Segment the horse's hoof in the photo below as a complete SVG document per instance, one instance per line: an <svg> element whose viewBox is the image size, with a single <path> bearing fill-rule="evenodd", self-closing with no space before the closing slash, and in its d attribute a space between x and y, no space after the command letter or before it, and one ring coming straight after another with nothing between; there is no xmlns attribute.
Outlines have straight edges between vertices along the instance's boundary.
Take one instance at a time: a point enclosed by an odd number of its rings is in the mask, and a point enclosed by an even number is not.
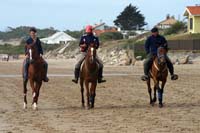
<svg viewBox="0 0 200 133"><path fill-rule="evenodd" d="M150 103L151 106L153 107L154 106L154 102Z"/></svg>
<svg viewBox="0 0 200 133"><path fill-rule="evenodd" d="M93 109L94 107L94 105L91 105L90 108Z"/></svg>
<svg viewBox="0 0 200 133"><path fill-rule="evenodd" d="M90 106L87 106L86 109L89 110L90 108Z"/></svg>
<svg viewBox="0 0 200 133"><path fill-rule="evenodd" d="M162 108L163 106L163 104L161 102L159 105L159 108Z"/></svg>
<svg viewBox="0 0 200 133"><path fill-rule="evenodd" d="M83 110L85 107L85 105L82 105Z"/></svg>
<svg viewBox="0 0 200 133"><path fill-rule="evenodd" d="M27 104L25 103L24 102L23 109L27 109Z"/></svg>
<svg viewBox="0 0 200 133"><path fill-rule="evenodd" d="M155 103L157 101L155 97L152 102Z"/></svg>
<svg viewBox="0 0 200 133"><path fill-rule="evenodd" d="M38 110L37 104L35 103L31 106L33 106L33 110Z"/></svg>

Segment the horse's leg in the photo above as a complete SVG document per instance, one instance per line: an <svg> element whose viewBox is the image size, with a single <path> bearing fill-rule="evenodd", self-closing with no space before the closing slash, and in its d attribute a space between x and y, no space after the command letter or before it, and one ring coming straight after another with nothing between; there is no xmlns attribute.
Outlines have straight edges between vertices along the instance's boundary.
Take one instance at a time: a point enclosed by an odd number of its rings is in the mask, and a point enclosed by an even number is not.
<svg viewBox="0 0 200 133"><path fill-rule="evenodd" d="M157 100L156 93L157 89L159 89L159 80L158 82L155 78L154 81L154 95L153 102L154 104Z"/></svg>
<svg viewBox="0 0 200 133"><path fill-rule="evenodd" d="M93 83L91 85L91 89L90 93L91 91L90 96L91 108L94 108L95 97L96 95L96 90L97 82Z"/></svg>
<svg viewBox="0 0 200 133"><path fill-rule="evenodd" d="M82 103L82 107L84 108L85 107L84 102L85 102L84 99L84 84L83 86L84 82L83 78L80 78L80 83L81 89Z"/></svg>
<svg viewBox="0 0 200 133"><path fill-rule="evenodd" d="M152 99L152 91L150 82L150 78L147 82L148 91L150 99L150 104L154 103L153 102Z"/></svg>
<svg viewBox="0 0 200 133"><path fill-rule="evenodd" d="M162 102L163 98L163 94L165 83L166 85L166 80L164 80L163 82L162 80L161 89L159 86L158 92L159 106L159 107L163 107L163 103Z"/></svg>
<svg viewBox="0 0 200 133"><path fill-rule="evenodd" d="M36 83L32 80L30 80L30 85L32 89L32 95L33 99L32 104L34 110L38 109L37 108L36 99L36 88L34 83Z"/></svg>
<svg viewBox="0 0 200 133"><path fill-rule="evenodd" d="M156 86L152 89L154 89L154 93L153 102L155 103L157 100L156 94L157 86Z"/></svg>
<svg viewBox="0 0 200 133"><path fill-rule="evenodd" d="M42 86L42 81L40 81L36 83L36 106L38 104L38 100L40 92L41 84Z"/></svg>
<svg viewBox="0 0 200 133"><path fill-rule="evenodd" d="M154 86L154 95L153 102L155 103L157 100L156 92L157 90L157 86Z"/></svg>
<svg viewBox="0 0 200 133"><path fill-rule="evenodd" d="M90 96L89 87L89 82L87 81L85 81L86 92L87 98L87 107L89 110L90 106L89 97Z"/></svg>
<svg viewBox="0 0 200 133"><path fill-rule="evenodd" d="M23 108L26 109L27 107L27 84L28 80L23 80L23 87L24 91L23 89L24 95L24 104Z"/></svg>

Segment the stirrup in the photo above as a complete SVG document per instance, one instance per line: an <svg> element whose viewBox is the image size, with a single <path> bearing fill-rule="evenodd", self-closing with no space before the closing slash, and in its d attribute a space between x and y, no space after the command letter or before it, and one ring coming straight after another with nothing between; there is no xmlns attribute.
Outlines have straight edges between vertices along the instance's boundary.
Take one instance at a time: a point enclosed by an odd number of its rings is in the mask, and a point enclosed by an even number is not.
<svg viewBox="0 0 200 133"><path fill-rule="evenodd" d="M146 81L149 80L149 76L145 75L144 74L141 78L142 81Z"/></svg>
<svg viewBox="0 0 200 133"><path fill-rule="evenodd" d="M172 75L171 76L171 80L177 80L178 79L178 75L174 74Z"/></svg>

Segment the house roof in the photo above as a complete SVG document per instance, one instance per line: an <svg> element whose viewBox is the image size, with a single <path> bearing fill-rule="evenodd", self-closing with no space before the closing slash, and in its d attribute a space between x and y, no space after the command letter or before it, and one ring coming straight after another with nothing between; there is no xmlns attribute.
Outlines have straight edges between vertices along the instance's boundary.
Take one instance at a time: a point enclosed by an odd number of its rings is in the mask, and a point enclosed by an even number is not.
<svg viewBox="0 0 200 133"><path fill-rule="evenodd" d="M76 39L63 32L57 32L51 36L46 38L42 38L41 41L45 41L52 42L52 43L56 41L56 40L65 41L75 41Z"/></svg>
<svg viewBox="0 0 200 133"><path fill-rule="evenodd" d="M200 16L200 6L187 6L185 12L184 11L184 16L192 15L196 16Z"/></svg>
<svg viewBox="0 0 200 133"><path fill-rule="evenodd" d="M62 39L71 40L77 40L75 39L69 35L63 32L58 32L54 34L50 37L48 38L53 39L60 38L61 36Z"/></svg>
<svg viewBox="0 0 200 133"><path fill-rule="evenodd" d="M177 22L178 21L174 18L172 17L170 18L165 20L160 22L160 23L157 24L159 25L171 25Z"/></svg>
<svg viewBox="0 0 200 133"><path fill-rule="evenodd" d="M99 24L95 24L93 28L93 29L97 29L96 28L101 26L104 25L105 25L105 23L101 23Z"/></svg>

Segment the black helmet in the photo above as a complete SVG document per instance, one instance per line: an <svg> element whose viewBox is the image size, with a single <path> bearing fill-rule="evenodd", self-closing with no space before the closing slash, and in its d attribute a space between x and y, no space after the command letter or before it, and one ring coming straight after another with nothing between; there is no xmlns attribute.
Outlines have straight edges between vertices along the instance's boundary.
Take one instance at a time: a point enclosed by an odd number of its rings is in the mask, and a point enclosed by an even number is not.
<svg viewBox="0 0 200 133"><path fill-rule="evenodd" d="M151 29L152 34L153 33L158 32L158 28L156 27L155 27Z"/></svg>

